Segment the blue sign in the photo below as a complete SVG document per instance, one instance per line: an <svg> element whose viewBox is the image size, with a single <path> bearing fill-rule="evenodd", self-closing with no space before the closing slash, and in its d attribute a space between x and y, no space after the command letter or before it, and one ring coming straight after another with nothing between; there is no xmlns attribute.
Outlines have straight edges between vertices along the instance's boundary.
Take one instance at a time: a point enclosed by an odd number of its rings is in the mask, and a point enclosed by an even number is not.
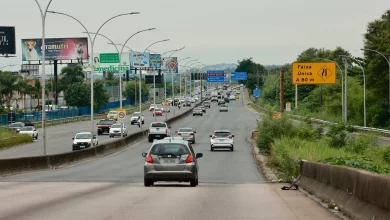
<svg viewBox="0 0 390 220"><path fill-rule="evenodd" d="M226 80L225 71L223 70L207 70L207 75L206 73L207 81L208 82L225 82Z"/></svg>
<svg viewBox="0 0 390 220"><path fill-rule="evenodd" d="M161 67L161 55L159 54L150 54L150 67L153 68L160 69Z"/></svg>
<svg viewBox="0 0 390 220"><path fill-rule="evenodd" d="M257 89L254 89L253 92L253 96L256 98L260 97L261 93L261 90Z"/></svg>
<svg viewBox="0 0 390 220"><path fill-rule="evenodd" d="M223 70L207 70L207 73L210 74L225 74L225 71Z"/></svg>
<svg viewBox="0 0 390 220"><path fill-rule="evenodd" d="M224 82L226 81L226 77L224 76L207 76L207 82Z"/></svg>
<svg viewBox="0 0 390 220"><path fill-rule="evenodd" d="M231 75L231 80L247 80L247 72L232 72Z"/></svg>

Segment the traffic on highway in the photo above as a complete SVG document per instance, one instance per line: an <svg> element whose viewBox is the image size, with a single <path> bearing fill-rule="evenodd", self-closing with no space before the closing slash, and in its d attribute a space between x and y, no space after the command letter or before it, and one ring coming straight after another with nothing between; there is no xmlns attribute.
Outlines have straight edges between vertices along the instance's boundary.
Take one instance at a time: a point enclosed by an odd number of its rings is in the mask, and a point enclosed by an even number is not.
<svg viewBox="0 0 390 220"><path fill-rule="evenodd" d="M158 1L27 0L22 1L4 0L0 17L0 130L0 220L83 220L87 219L106 220L133 219L184 220L316 220L355 219L390 220L390 42L390 1L342 1L330 0L326 2L282 1L182 1L178 0Z"/></svg>

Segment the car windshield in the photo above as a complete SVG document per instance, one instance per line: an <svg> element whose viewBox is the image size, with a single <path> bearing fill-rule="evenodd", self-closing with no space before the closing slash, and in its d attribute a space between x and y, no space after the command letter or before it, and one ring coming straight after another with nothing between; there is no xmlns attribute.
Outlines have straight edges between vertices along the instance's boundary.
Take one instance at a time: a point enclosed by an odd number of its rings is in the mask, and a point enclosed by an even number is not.
<svg viewBox="0 0 390 220"><path fill-rule="evenodd" d="M113 128L121 128L121 124L114 124L110 127Z"/></svg>
<svg viewBox="0 0 390 220"><path fill-rule="evenodd" d="M33 131L34 130L33 127L23 127L19 130L22 131Z"/></svg>
<svg viewBox="0 0 390 220"><path fill-rule="evenodd" d="M151 127L166 127L166 124L164 123L154 123L154 125L153 123Z"/></svg>
<svg viewBox="0 0 390 220"><path fill-rule="evenodd" d="M87 133L79 133L81 134L76 134L75 140L76 139L90 139L91 138L91 134Z"/></svg>
<svg viewBox="0 0 390 220"><path fill-rule="evenodd" d="M227 137L232 134L229 132L216 132L213 134L217 137Z"/></svg>
<svg viewBox="0 0 390 220"><path fill-rule="evenodd" d="M18 123L14 123L16 124L11 124L10 127L22 127L22 125Z"/></svg>
<svg viewBox="0 0 390 220"><path fill-rule="evenodd" d="M136 117L140 116L140 113L132 113L134 114L131 116Z"/></svg>
<svg viewBox="0 0 390 220"><path fill-rule="evenodd" d="M228 106L224 105L219 106L221 107L228 108L226 107Z"/></svg>
<svg viewBox="0 0 390 220"><path fill-rule="evenodd" d="M178 130L180 131L178 132L193 132L193 129L189 128L182 128Z"/></svg>
<svg viewBox="0 0 390 220"><path fill-rule="evenodd" d="M165 144L157 144L153 146L150 152L150 154L156 155L161 156L159 155L172 154L178 156L185 155L190 153L186 145L182 144L167 143Z"/></svg>
<svg viewBox="0 0 390 220"><path fill-rule="evenodd" d="M99 123L99 124L104 125L109 125L113 124L113 121L109 120L101 120Z"/></svg>

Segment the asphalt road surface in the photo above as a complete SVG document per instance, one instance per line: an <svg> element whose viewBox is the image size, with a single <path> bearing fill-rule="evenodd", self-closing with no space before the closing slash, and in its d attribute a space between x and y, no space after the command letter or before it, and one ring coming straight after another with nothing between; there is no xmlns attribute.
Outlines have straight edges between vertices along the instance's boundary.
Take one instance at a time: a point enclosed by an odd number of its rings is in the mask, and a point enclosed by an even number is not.
<svg viewBox="0 0 390 220"><path fill-rule="evenodd" d="M251 219L288 220L337 219L334 215L298 191L282 191L279 184L269 184L265 182L254 161L250 145L246 140L256 125L256 119L260 116L245 109L242 99L229 103L229 112L220 113L216 104L212 103L212 108L203 116L189 116L172 126L172 132L181 127L193 127L197 131L196 142L193 146L196 152L201 152L205 155L200 160L199 186L190 188L188 183L157 183L154 187L143 187L143 169L144 159L140 154L149 150L150 144L144 140L122 151L115 154L62 169L29 173L0 179L0 219L112 219L172 220L181 219L193 220L204 219L234 219L247 220ZM235 152L219 150L211 152L209 144L209 136L215 129L229 129L235 136Z"/></svg>
<svg viewBox="0 0 390 220"><path fill-rule="evenodd" d="M84 131L91 131L91 125L90 121L80 121L82 122L69 123L55 126L51 126L46 128L46 138L47 154L58 154L66 152L72 151L72 138L76 133ZM39 138L32 143L21 145L6 149L0 150L0 159L11 158L27 157L32 156L38 156L43 155L43 148L42 129L38 129ZM141 129L136 125L131 125L130 120L130 114L126 118L125 123L128 130L128 134L135 133ZM145 123L142 127L143 130L150 125L150 123L154 121L154 118L149 110L144 111L144 118ZM108 134L103 135L98 135L98 143L103 144L112 141L121 137L109 138ZM161 120L165 120L165 113L163 113L163 116L157 116L156 119L157 121ZM171 113L167 113L169 118L174 117L173 108L171 105ZM97 134L97 124L99 120L95 120L94 125L95 134ZM176 108L175 113L179 113L186 108L181 108L180 110Z"/></svg>

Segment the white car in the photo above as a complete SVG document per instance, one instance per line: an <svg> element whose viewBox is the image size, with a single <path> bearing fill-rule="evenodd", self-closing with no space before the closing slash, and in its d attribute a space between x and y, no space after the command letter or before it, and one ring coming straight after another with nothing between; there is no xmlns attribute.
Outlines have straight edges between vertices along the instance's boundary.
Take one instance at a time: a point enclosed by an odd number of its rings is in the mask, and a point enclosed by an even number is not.
<svg viewBox="0 0 390 220"><path fill-rule="evenodd" d="M91 142L91 138L92 136L91 132L79 132L72 138L73 140L72 147L73 151L91 147L92 146ZM93 135L93 146L97 146L98 144L98 140L96 135Z"/></svg>
<svg viewBox="0 0 390 220"><path fill-rule="evenodd" d="M212 151L216 148L229 148L232 152L234 149L234 137L229 130L215 130L213 135L210 135L211 139L210 140L210 150Z"/></svg>
<svg viewBox="0 0 390 220"><path fill-rule="evenodd" d="M121 126L122 128L122 137L124 137L128 135L128 131L126 126L124 124L118 123L117 124L113 124L110 129L109 132L109 137L111 138L117 136L121 136Z"/></svg>
<svg viewBox="0 0 390 220"><path fill-rule="evenodd" d="M33 126L23 126L25 127L21 127L19 130L19 133L22 134L27 134L31 136L32 136L33 139L38 139L38 133L37 129Z"/></svg>
<svg viewBox="0 0 390 220"><path fill-rule="evenodd" d="M195 101L198 101L199 99L200 98L196 96L194 97Z"/></svg>
<svg viewBox="0 0 390 220"><path fill-rule="evenodd" d="M158 106L153 104L151 105L150 106L149 111L152 111Z"/></svg>
<svg viewBox="0 0 390 220"><path fill-rule="evenodd" d="M136 124L138 124L138 121L141 120L143 125L144 123L144 115L139 112L134 112L131 117L130 119L131 125Z"/></svg>
<svg viewBox="0 0 390 220"><path fill-rule="evenodd" d="M229 99L232 100L236 100L234 95L230 95Z"/></svg>

